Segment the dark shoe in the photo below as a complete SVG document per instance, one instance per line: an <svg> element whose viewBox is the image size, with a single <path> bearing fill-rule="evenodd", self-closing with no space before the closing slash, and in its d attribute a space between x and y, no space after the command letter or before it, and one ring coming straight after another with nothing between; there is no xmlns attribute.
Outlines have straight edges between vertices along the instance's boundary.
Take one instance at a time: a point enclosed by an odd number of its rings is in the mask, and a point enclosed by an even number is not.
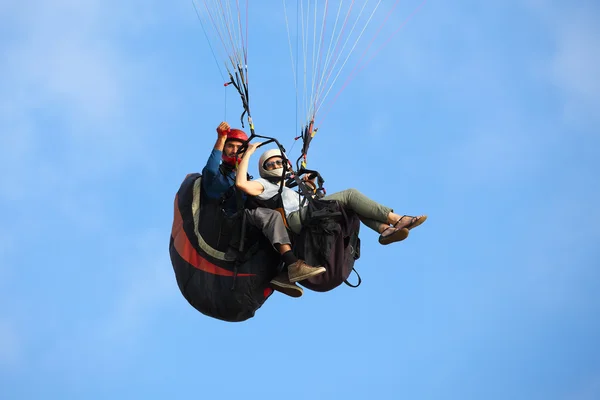
<svg viewBox="0 0 600 400"><path fill-rule="evenodd" d="M280 273L277 277L270 281L271 285L272 285L274 290L278 291L287 295L291 297L297 298L303 296L303 289L294 283L289 282L288 273L285 271Z"/></svg>
<svg viewBox="0 0 600 400"><path fill-rule="evenodd" d="M299 260L292 264L288 268L288 275L290 283L294 283L326 272L325 268L320 266L318 267L313 267L306 264L303 260Z"/></svg>
<svg viewBox="0 0 600 400"><path fill-rule="evenodd" d="M406 239L409 235L409 230L406 228L397 229L399 228L388 227L379 237L379 244L386 245ZM392 230L392 232L384 235L386 232Z"/></svg>

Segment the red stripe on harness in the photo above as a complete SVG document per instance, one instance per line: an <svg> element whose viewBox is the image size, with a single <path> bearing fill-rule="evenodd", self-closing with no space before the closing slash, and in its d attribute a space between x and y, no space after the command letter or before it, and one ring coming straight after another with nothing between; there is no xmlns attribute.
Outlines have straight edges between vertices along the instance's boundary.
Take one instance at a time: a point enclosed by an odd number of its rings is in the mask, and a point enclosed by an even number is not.
<svg viewBox="0 0 600 400"><path fill-rule="evenodd" d="M178 205L178 194L175 198L174 218L171 234L174 240L174 246L178 254L188 263L194 267L205 272L215 275L226 276L234 276L233 272L214 264L202 257L194 248L188 238L183 228L183 220ZM241 277L255 276L255 274L239 273L236 276Z"/></svg>

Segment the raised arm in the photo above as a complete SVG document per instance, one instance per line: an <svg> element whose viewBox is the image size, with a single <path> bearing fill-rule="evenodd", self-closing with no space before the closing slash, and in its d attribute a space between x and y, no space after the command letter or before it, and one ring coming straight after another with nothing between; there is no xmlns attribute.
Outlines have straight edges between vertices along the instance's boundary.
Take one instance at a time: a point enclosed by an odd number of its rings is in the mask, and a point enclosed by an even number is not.
<svg viewBox="0 0 600 400"><path fill-rule="evenodd" d="M202 172L203 177L202 182L203 187L209 197L214 198L218 198L230 187L232 183L228 181L226 177L218 171L221 161L225 142L227 139L227 134L229 130L229 126L226 122L222 122L217 129L218 137L215 143L214 147Z"/></svg>
<svg viewBox="0 0 600 400"><path fill-rule="evenodd" d="M236 187L241 190L245 193L251 196L256 196L261 194L264 190L262 184L256 181L249 181L247 177L248 168L249 160L256 149L261 143L253 143L248 145L248 147L244 154L238 167L236 178Z"/></svg>
<svg viewBox="0 0 600 400"><path fill-rule="evenodd" d="M210 180L214 179L218 175L219 167L223 151L224 145L227 139L227 134L230 128L228 122L222 122L217 128L218 137L216 141L210 156L207 163L203 169L202 173L205 179Z"/></svg>
<svg viewBox="0 0 600 400"><path fill-rule="evenodd" d="M217 128L218 137L214 147L215 150L223 151L224 145L227 138L227 134L228 134L230 130L230 125L226 122L221 122L221 123Z"/></svg>

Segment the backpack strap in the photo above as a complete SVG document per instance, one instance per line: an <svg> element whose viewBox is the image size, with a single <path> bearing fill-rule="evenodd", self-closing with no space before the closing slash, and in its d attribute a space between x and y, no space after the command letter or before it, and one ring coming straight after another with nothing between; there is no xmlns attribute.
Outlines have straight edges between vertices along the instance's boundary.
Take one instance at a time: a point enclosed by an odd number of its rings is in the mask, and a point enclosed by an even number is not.
<svg viewBox="0 0 600 400"><path fill-rule="evenodd" d="M354 267L353 267L352 271L357 275L358 279L358 283L355 285L351 284L347 279L345 280L344 281L345 284L353 288L355 288L359 287L362 282L362 280L360 276Z"/></svg>

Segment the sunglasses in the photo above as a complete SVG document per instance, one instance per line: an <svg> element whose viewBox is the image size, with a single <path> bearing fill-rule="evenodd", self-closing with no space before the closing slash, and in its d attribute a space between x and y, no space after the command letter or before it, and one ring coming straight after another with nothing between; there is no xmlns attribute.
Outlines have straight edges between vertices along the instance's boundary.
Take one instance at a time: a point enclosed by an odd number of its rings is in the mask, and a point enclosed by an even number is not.
<svg viewBox="0 0 600 400"><path fill-rule="evenodd" d="M266 169L274 167L282 167L283 165L283 160L279 159L279 160L270 161L265 163L265 167Z"/></svg>

